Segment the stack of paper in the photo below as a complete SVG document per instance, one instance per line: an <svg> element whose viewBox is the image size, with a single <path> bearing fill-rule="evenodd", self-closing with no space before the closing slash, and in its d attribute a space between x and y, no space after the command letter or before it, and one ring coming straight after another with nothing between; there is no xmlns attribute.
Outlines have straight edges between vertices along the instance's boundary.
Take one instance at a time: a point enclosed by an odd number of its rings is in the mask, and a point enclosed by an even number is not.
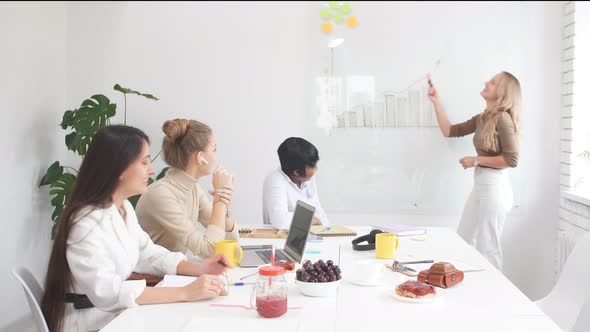
<svg viewBox="0 0 590 332"><path fill-rule="evenodd" d="M165 275L163 279L156 287L183 287L189 284L198 278L196 277L191 276L171 275L167 275L169 274Z"/></svg>
<svg viewBox="0 0 590 332"><path fill-rule="evenodd" d="M484 269L480 267L471 265L457 260L447 259L449 260L437 260L434 262L446 262L450 263L458 270L465 272L472 272L483 271ZM408 264L404 266L414 269L417 272L430 269L430 267L435 263L421 263L419 264ZM400 262L403 263L403 261Z"/></svg>

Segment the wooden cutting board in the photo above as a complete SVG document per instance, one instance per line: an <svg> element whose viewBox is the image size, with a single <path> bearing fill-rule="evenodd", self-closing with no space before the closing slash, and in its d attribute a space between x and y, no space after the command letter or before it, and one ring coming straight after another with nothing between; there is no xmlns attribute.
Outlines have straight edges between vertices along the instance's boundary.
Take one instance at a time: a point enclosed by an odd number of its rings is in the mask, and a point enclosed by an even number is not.
<svg viewBox="0 0 590 332"><path fill-rule="evenodd" d="M288 234L288 230L281 230L265 228L260 229L244 228L240 228L239 231L240 238L273 238L286 239Z"/></svg>

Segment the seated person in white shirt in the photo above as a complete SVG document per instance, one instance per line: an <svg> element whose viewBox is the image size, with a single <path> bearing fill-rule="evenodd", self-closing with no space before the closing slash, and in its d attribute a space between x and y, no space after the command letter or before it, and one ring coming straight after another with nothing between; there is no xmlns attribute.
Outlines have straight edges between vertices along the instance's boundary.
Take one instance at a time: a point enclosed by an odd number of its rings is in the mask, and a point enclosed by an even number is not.
<svg viewBox="0 0 590 332"><path fill-rule="evenodd" d="M175 253L153 243L149 236L140 228L133 207L127 199L131 196L145 193L150 175L154 173L150 158L149 139L141 130L128 126L114 125L101 128L94 137L83 160L75 183L59 222L49 261L41 307L49 329L53 332L70 331L98 331L125 309L139 305L207 300L220 295L223 284L216 276L222 273L229 262L224 255L214 255L200 264L188 262L182 253ZM200 277L187 286L166 288L146 287L146 280L128 280L133 271L157 275L178 274Z"/></svg>
<svg viewBox="0 0 590 332"><path fill-rule="evenodd" d="M297 137L290 137L279 146L278 151L281 168L271 172L264 181L263 194L263 219L265 224L269 224L278 229L289 229L297 201L300 200L315 207L316 209L312 224L330 226L328 218L320 202L317 191L314 176L318 168L319 154L317 148L305 139Z"/></svg>

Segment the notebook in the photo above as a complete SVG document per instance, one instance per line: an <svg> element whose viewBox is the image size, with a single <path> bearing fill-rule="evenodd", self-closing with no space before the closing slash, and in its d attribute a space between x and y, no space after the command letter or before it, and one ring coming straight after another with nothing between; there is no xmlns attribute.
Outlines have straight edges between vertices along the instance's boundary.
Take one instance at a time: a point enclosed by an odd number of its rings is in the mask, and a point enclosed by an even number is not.
<svg viewBox="0 0 590 332"><path fill-rule="evenodd" d="M426 229L424 228L417 227L400 224L382 224L380 225L372 225L375 229L379 229L385 232L392 233L398 236L409 236L426 235Z"/></svg>
<svg viewBox="0 0 590 332"><path fill-rule="evenodd" d="M355 236L358 234L353 230L343 226L334 226L328 227L319 225L317 226L312 226L310 232L315 235L318 235L323 237L338 236Z"/></svg>

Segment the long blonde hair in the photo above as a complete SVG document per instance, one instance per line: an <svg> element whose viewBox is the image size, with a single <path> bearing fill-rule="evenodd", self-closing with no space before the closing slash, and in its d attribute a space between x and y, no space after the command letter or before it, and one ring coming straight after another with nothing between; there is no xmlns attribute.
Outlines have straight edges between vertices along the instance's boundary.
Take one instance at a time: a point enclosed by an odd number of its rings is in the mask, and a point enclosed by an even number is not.
<svg viewBox="0 0 590 332"><path fill-rule="evenodd" d="M497 121L503 112L509 115L513 123L516 136L518 139L520 132L521 93L520 83L512 73L503 71L499 77L498 96L496 107L490 110L486 109L480 118L483 123L482 135L484 147L487 150L495 151L497 147L497 143L495 137Z"/></svg>
<svg viewBox="0 0 590 332"><path fill-rule="evenodd" d="M193 154L199 151L203 151L207 148L212 132L211 128L205 124L194 120L182 119L167 120L163 125L162 129L165 134L163 141L162 148L165 160L168 165L184 170L187 166Z"/></svg>

